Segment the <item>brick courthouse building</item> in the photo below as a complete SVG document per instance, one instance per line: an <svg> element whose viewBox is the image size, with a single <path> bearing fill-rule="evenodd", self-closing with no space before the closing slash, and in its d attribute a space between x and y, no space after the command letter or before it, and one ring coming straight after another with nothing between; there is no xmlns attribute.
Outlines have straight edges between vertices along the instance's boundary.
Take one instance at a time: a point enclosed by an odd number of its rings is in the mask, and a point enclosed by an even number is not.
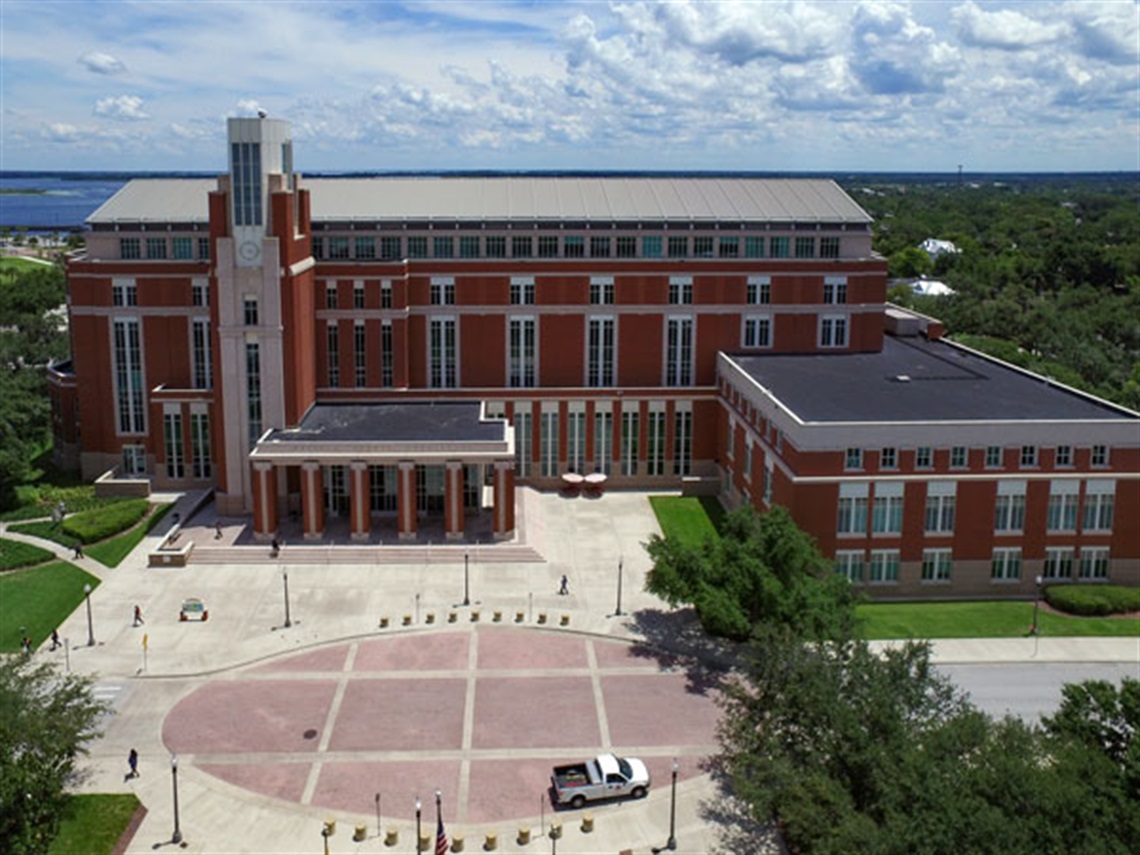
<svg viewBox="0 0 1140 855"><path fill-rule="evenodd" d="M472 514L489 515L494 536L509 538L515 526L515 483L555 489L567 473L606 475L607 486L717 492L729 503L784 504L844 573L876 596L999 596L1031 593L1035 577L1136 582L1140 571L1140 416L945 341L938 322L886 306L886 262L871 251L871 218L831 180L730 177L440 177L302 178L294 172L289 124L265 118L228 121L229 172L219 178L134 179L90 217L86 253L68 264L73 359L51 372L57 452L91 479L111 469L167 489L214 488L219 513L252 515L255 535L270 539L286 515L295 515L308 539L320 539L334 520L364 542L386 530L412 541L426 519L459 541Z"/></svg>

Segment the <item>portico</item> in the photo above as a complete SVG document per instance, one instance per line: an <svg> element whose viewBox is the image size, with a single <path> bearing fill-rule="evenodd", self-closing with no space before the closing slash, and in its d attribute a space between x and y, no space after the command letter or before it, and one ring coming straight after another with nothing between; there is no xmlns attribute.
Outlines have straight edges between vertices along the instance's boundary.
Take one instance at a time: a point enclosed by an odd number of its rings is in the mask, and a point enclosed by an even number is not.
<svg viewBox="0 0 1140 855"><path fill-rule="evenodd" d="M352 540L368 541L375 517L394 516L400 541L416 541L420 518L442 516L446 540L463 540L467 514L490 511L494 539L506 539L514 533L514 430L502 420L487 419L479 402L315 405L296 428L267 431L249 454L254 490L254 536L265 542L277 536L282 512L298 515L305 540L314 541L324 538L327 516L348 517Z"/></svg>

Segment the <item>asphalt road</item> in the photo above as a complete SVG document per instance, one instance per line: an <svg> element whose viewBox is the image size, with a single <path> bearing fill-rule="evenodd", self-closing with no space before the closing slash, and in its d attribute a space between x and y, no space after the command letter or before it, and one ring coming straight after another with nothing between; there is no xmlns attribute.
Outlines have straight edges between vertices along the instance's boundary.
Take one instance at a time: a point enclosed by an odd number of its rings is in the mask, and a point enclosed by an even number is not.
<svg viewBox="0 0 1140 855"><path fill-rule="evenodd" d="M937 668L949 677L959 688L968 693L973 703L985 712L998 717L1010 714L1019 716L1028 722L1037 722L1042 716L1052 714L1060 704L1062 685L1092 679L1105 679L1117 684L1125 677L1140 678L1140 663L1022 663L1024 664L941 665Z"/></svg>

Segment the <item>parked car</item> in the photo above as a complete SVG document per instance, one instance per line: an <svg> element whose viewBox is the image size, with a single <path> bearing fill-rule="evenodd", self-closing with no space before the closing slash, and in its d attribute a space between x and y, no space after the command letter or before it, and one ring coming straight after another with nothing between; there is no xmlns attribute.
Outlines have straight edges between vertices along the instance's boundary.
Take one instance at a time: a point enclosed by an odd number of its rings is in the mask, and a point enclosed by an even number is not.
<svg viewBox="0 0 1140 855"><path fill-rule="evenodd" d="M650 776L644 763L639 759L618 757L612 754L602 754L593 759L580 763L555 767L551 778L556 804L569 804L572 808L581 808L586 801L627 796L634 798L642 798L647 794L650 786Z"/></svg>

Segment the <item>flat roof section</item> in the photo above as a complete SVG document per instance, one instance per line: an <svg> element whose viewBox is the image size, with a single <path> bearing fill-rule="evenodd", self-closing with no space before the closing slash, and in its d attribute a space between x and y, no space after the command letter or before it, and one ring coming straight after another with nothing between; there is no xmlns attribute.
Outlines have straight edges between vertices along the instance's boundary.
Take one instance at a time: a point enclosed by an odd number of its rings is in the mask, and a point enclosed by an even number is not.
<svg viewBox="0 0 1140 855"><path fill-rule="evenodd" d="M481 404L477 402L419 402L413 403L337 404L317 404L312 407L297 429L277 429L270 432L259 445L275 442L325 442L334 443L377 442L503 442L506 428L504 421L480 421Z"/></svg>
<svg viewBox="0 0 1140 855"><path fill-rule="evenodd" d="M1140 419L1129 411L1059 387L1036 375L1026 374L946 343L919 338L899 338L887 335L880 353L789 355L732 355L728 357L805 423L878 422L1098 421Z"/></svg>

